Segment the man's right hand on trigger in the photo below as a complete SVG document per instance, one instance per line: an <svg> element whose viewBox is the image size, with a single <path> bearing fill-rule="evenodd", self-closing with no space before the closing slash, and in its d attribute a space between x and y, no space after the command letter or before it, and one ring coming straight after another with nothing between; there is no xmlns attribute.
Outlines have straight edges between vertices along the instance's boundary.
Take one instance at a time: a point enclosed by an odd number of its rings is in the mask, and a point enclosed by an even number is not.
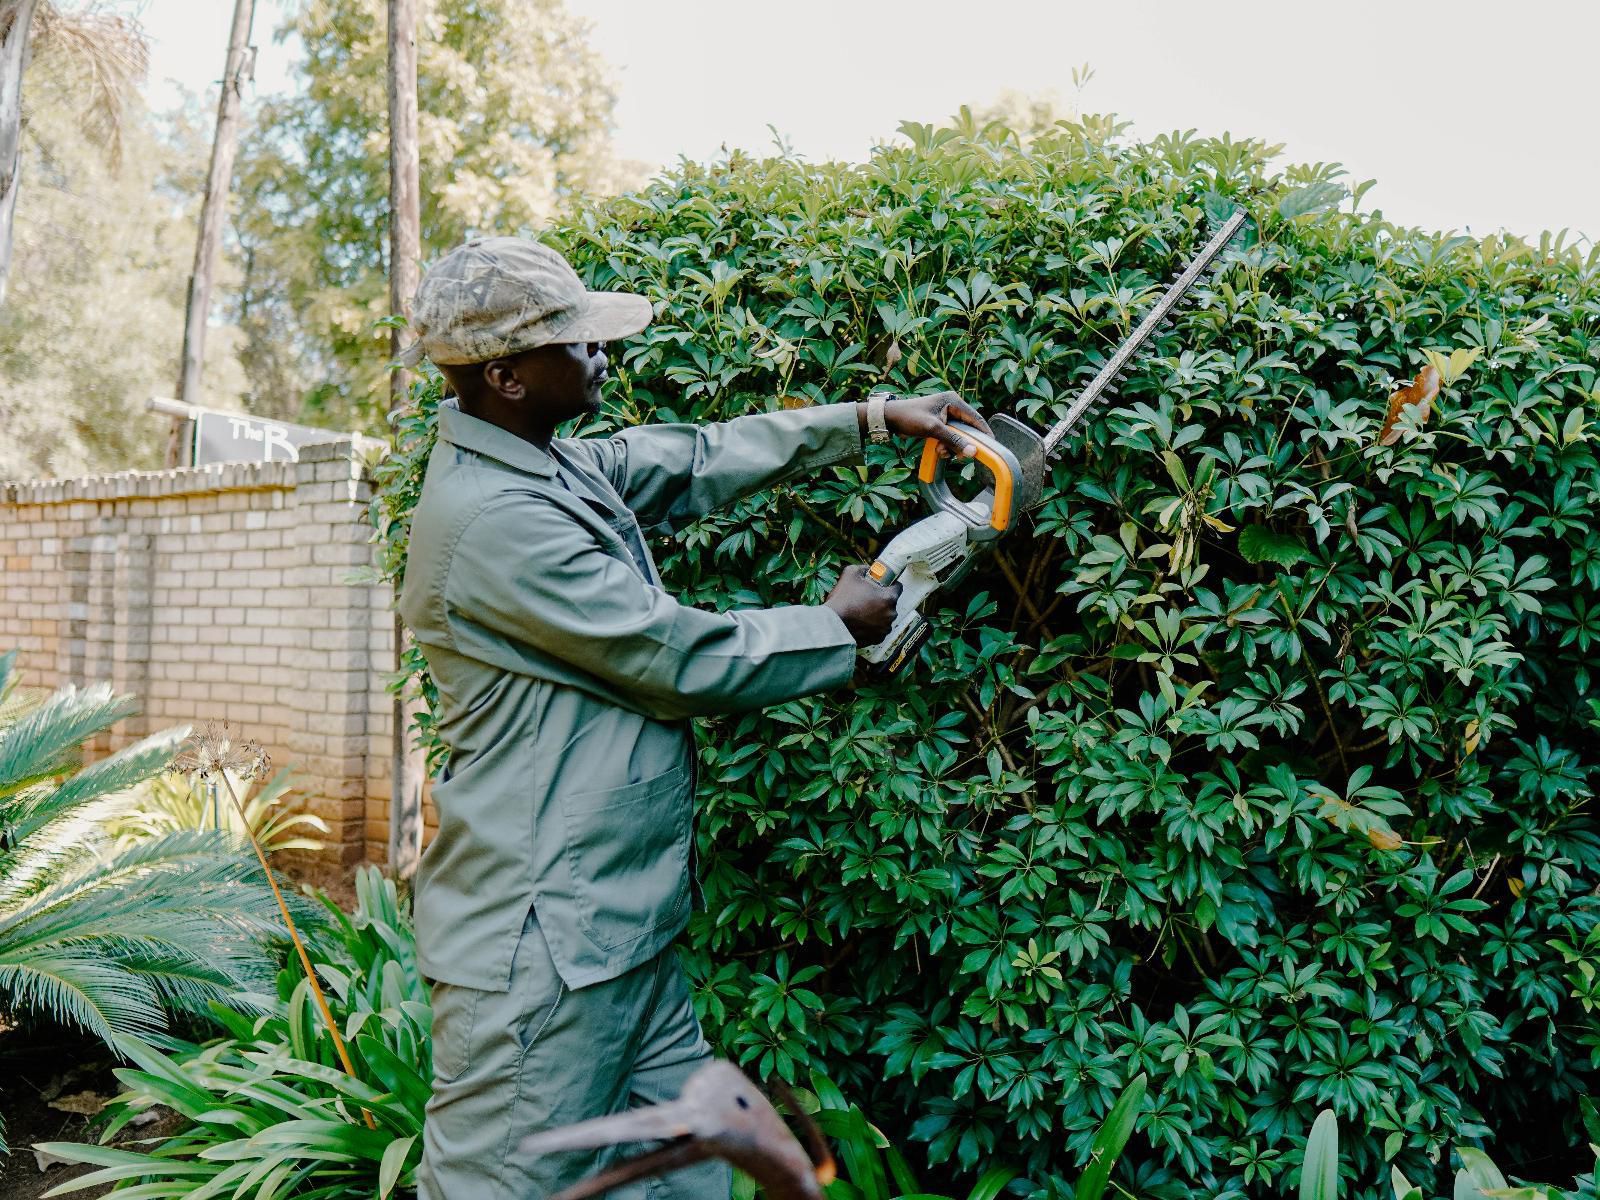
<svg viewBox="0 0 1600 1200"><path fill-rule="evenodd" d="M846 568L824 604L838 614L859 646L876 645L888 635L893 622L902 585L897 582L887 586L878 584L869 577L865 565L857 564Z"/></svg>

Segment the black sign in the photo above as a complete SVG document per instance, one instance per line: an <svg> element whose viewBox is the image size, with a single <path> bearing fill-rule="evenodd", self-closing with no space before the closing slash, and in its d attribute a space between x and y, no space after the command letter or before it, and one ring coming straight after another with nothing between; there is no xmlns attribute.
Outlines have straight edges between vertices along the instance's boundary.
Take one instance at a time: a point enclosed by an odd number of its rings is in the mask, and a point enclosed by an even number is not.
<svg viewBox="0 0 1600 1200"><path fill-rule="evenodd" d="M195 411L195 428L193 465L279 461L298 462L300 446L350 437L341 431L278 422L243 414L200 409Z"/></svg>

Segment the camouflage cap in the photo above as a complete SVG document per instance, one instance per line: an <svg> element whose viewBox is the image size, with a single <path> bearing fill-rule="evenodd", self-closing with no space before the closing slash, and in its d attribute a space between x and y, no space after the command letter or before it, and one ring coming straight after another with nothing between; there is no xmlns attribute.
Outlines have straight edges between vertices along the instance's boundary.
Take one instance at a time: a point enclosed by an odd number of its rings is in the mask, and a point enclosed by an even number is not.
<svg viewBox="0 0 1600 1200"><path fill-rule="evenodd" d="M425 273L416 293L409 325L418 338L399 356L405 365L415 365L424 355L440 366L471 364L512 355L547 344L612 341L641 331L653 316L649 300L634 294L589 291L560 253L534 240L510 237L474 238L446 254Z"/></svg>

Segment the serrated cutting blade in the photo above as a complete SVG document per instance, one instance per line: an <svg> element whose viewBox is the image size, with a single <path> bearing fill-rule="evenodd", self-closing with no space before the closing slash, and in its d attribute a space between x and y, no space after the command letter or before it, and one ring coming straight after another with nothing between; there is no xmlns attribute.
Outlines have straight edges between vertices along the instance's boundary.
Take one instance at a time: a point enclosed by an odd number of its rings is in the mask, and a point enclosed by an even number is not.
<svg viewBox="0 0 1600 1200"><path fill-rule="evenodd" d="M1095 376L1073 400L1066 413L1048 432L1043 439L1043 450L1046 457L1052 456L1057 446L1073 429L1085 413L1110 392L1116 379L1167 321L1190 290L1217 260L1229 244L1243 229L1249 217L1241 208L1231 215L1156 302L1133 332L1121 343Z"/></svg>

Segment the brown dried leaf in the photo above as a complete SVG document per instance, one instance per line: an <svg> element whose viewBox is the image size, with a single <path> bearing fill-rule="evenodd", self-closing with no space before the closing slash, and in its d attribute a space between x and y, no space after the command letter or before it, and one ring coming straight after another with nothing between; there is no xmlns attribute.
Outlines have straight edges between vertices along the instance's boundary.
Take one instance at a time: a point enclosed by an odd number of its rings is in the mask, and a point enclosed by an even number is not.
<svg viewBox="0 0 1600 1200"><path fill-rule="evenodd" d="M1381 851L1389 851L1398 850L1403 844L1403 839L1391 830L1382 826L1374 826L1367 831L1367 838L1372 846Z"/></svg>
<svg viewBox="0 0 1600 1200"><path fill-rule="evenodd" d="M806 397L792 394L784 394L779 397L781 408L788 410L804 408L809 406L810 402Z"/></svg>
<svg viewBox="0 0 1600 1200"><path fill-rule="evenodd" d="M94 1116L101 1112L109 1102L109 1098L88 1090L64 1096L48 1102L50 1108L64 1112L87 1116Z"/></svg>
<svg viewBox="0 0 1600 1200"><path fill-rule="evenodd" d="M1429 363L1420 370L1412 383L1396 391L1390 398L1386 417L1379 435L1378 444L1385 446L1397 443L1401 432L1398 424L1403 408L1412 405L1419 405L1418 424L1424 424L1431 414L1433 402L1437 396L1441 385L1441 377L1437 368Z"/></svg>

